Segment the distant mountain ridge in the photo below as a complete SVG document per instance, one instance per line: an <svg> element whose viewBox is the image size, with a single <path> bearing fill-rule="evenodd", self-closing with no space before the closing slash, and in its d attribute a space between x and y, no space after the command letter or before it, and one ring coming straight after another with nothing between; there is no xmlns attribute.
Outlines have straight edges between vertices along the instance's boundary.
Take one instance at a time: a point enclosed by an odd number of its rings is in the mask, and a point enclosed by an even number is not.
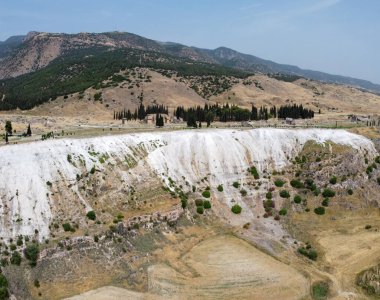
<svg viewBox="0 0 380 300"><path fill-rule="evenodd" d="M299 76L318 81L348 85L378 93L380 93L380 85L366 80L302 69L296 66L281 64L251 55L241 53L225 47L220 47L214 50L197 48L171 42L161 42L146 38L135 34L124 32L86 33L71 34L57 33L30 32L25 36L14 36L0 43L0 79L15 77L38 70L47 66L55 59L64 55L75 49L98 47L107 47L111 49L135 49L162 53L195 61L215 64L248 72L268 74L278 73Z"/></svg>

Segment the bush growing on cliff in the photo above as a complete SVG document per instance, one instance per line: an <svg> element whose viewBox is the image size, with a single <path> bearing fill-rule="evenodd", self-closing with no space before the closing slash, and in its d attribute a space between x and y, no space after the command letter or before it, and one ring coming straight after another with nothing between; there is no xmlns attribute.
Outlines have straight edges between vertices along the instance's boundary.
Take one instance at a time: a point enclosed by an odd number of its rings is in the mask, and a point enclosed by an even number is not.
<svg viewBox="0 0 380 300"><path fill-rule="evenodd" d="M303 183L299 180L298 179L294 179L290 181L290 185L295 188L302 188L304 187Z"/></svg>
<svg viewBox="0 0 380 300"><path fill-rule="evenodd" d="M276 179L274 182L275 186L278 187L283 187L285 183L282 179Z"/></svg>
<svg viewBox="0 0 380 300"><path fill-rule="evenodd" d="M293 201L297 204L300 204L302 200L301 196L299 195L295 195L293 200L295 200Z"/></svg>
<svg viewBox="0 0 380 300"><path fill-rule="evenodd" d="M328 207L329 203L329 198L325 198L322 202L322 206L327 207Z"/></svg>
<svg viewBox="0 0 380 300"><path fill-rule="evenodd" d="M96 170L95 164L91 169L90 172L92 174L94 174Z"/></svg>
<svg viewBox="0 0 380 300"><path fill-rule="evenodd" d="M377 178L377 182L380 186L380 177Z"/></svg>
<svg viewBox="0 0 380 300"><path fill-rule="evenodd" d="M10 262L11 264L19 266L21 263L22 258L19 252L15 251L14 253L13 251L11 258L10 257Z"/></svg>
<svg viewBox="0 0 380 300"><path fill-rule="evenodd" d="M273 192L267 192L266 195L266 199L271 200L273 196L272 193Z"/></svg>
<svg viewBox="0 0 380 300"><path fill-rule="evenodd" d="M336 176L332 176L329 181L331 183L329 184L335 185L337 182L337 177Z"/></svg>
<svg viewBox="0 0 380 300"><path fill-rule="evenodd" d="M316 250L315 250L311 248L300 247L299 249L298 247L298 253L307 257L310 259L315 261L316 260L318 255L317 254Z"/></svg>
<svg viewBox="0 0 380 300"><path fill-rule="evenodd" d="M328 284L324 282L318 282L312 285L312 294L313 298L318 300L327 299L329 288Z"/></svg>
<svg viewBox="0 0 380 300"><path fill-rule="evenodd" d="M322 195L322 196L326 198L330 198L335 196L335 192L332 190L327 188L323 190Z"/></svg>
<svg viewBox="0 0 380 300"><path fill-rule="evenodd" d="M279 211L279 215L284 216L287 214L287 210L284 208L283 208Z"/></svg>
<svg viewBox="0 0 380 300"><path fill-rule="evenodd" d="M211 202L209 200L205 200L203 204L203 207L206 209L210 209L211 207Z"/></svg>
<svg viewBox="0 0 380 300"><path fill-rule="evenodd" d="M286 190L281 190L279 194L280 194L280 197L285 198L289 198L290 196L289 192Z"/></svg>
<svg viewBox="0 0 380 300"><path fill-rule="evenodd" d="M241 189L240 192L243 197L247 195L247 191L245 189Z"/></svg>
<svg viewBox="0 0 380 300"><path fill-rule="evenodd" d="M204 212L204 207L202 206L197 206L197 213L199 214L203 214Z"/></svg>
<svg viewBox="0 0 380 300"><path fill-rule="evenodd" d="M39 254L39 248L38 244L32 243L33 244L29 244L24 250L24 256L30 261L30 265L34 267L37 263L38 258Z"/></svg>
<svg viewBox="0 0 380 300"><path fill-rule="evenodd" d="M233 187L235 188L239 188L240 184L239 182L233 182Z"/></svg>
<svg viewBox="0 0 380 300"><path fill-rule="evenodd" d="M211 194L209 190L205 190L202 194L203 197L206 198L210 198Z"/></svg>
<svg viewBox="0 0 380 300"><path fill-rule="evenodd" d="M223 186L222 185L218 185L217 189L219 192L223 192Z"/></svg>
<svg viewBox="0 0 380 300"><path fill-rule="evenodd" d="M96 215L94 211L89 211L89 213L88 211L86 215L87 217L87 218L91 220L95 220L96 219Z"/></svg>
<svg viewBox="0 0 380 300"><path fill-rule="evenodd" d="M4 300L9 298L8 285L8 281L6 277L1 273L0 274L0 300Z"/></svg>
<svg viewBox="0 0 380 300"><path fill-rule="evenodd" d="M71 227L70 223L63 223L62 226L65 232L71 231L72 229L72 225Z"/></svg>
<svg viewBox="0 0 380 300"><path fill-rule="evenodd" d="M196 199L195 201L195 205L198 206L203 206L204 205L204 201L201 199Z"/></svg>
<svg viewBox="0 0 380 300"><path fill-rule="evenodd" d="M253 175L255 179L259 179L260 177L258 172L255 166L252 166L249 170L251 174L252 175Z"/></svg>
<svg viewBox="0 0 380 300"><path fill-rule="evenodd" d="M240 214L242 210L241 206L240 206L237 204L236 204L232 206L231 211L235 214Z"/></svg>
<svg viewBox="0 0 380 300"><path fill-rule="evenodd" d="M325 213L325 208L323 207L318 207L314 209L314 212L318 215L324 215Z"/></svg>

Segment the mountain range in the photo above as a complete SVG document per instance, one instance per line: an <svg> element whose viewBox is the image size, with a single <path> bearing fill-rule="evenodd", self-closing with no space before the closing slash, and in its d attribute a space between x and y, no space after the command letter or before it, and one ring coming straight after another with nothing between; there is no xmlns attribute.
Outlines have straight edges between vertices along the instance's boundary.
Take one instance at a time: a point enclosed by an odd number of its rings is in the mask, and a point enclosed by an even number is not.
<svg viewBox="0 0 380 300"><path fill-rule="evenodd" d="M196 76L198 83L193 83L188 86L206 99L227 89L235 80L247 78L253 75L265 75L282 81L293 82L301 78L331 84L350 86L376 94L380 94L380 85L375 84L368 81L314 71L300 69L295 66L280 64L222 47L212 50L186 46L178 43L154 41L131 33L121 32L91 33L84 33L74 34L31 32L24 36L14 36L0 43L0 110L23 109L29 109L58 97L76 93L82 94L89 88L101 89L111 84L104 84L112 77L111 81L126 80L130 79L113 77L123 70L135 68L146 68L157 71L163 75L175 74L187 82L189 78ZM205 85L215 85L217 77L220 92L212 91L209 86L204 89L205 80L209 82ZM214 75L214 79L209 78Z"/></svg>

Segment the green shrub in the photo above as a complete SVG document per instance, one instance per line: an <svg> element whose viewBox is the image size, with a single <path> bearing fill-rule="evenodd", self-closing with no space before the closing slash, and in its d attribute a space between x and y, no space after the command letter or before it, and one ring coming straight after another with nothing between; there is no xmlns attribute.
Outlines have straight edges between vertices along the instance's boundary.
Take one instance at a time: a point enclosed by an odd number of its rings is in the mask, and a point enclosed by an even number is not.
<svg viewBox="0 0 380 300"><path fill-rule="evenodd" d="M197 206L197 209L196 210L198 214L203 214L204 212L204 207L202 206Z"/></svg>
<svg viewBox="0 0 380 300"><path fill-rule="evenodd" d="M205 190L202 194L203 197L206 198L210 198L211 194L209 190Z"/></svg>
<svg viewBox="0 0 380 300"><path fill-rule="evenodd" d="M260 177L256 168L257 167L252 166L250 169L250 173L254 176L255 179L259 179Z"/></svg>
<svg viewBox="0 0 380 300"><path fill-rule="evenodd" d="M380 177L377 178L377 182L380 186Z"/></svg>
<svg viewBox="0 0 380 300"><path fill-rule="evenodd" d="M67 161L71 163L72 161L72 157L69 153L67 156Z"/></svg>
<svg viewBox="0 0 380 300"><path fill-rule="evenodd" d="M352 189L348 189L347 191L348 195L353 195L353 190Z"/></svg>
<svg viewBox="0 0 380 300"><path fill-rule="evenodd" d="M271 200L273 196L272 193L273 192L267 192L266 195L266 199Z"/></svg>
<svg viewBox="0 0 380 300"><path fill-rule="evenodd" d="M63 223L62 226L65 232L71 231L72 229L72 225L71 227L70 223Z"/></svg>
<svg viewBox="0 0 380 300"><path fill-rule="evenodd" d="M313 191L317 188L315 184L313 179L309 178L307 178L304 183L304 184L306 187L308 189L312 191Z"/></svg>
<svg viewBox="0 0 380 300"><path fill-rule="evenodd" d="M264 201L263 200L263 205L265 209L270 208L274 208L275 206L275 204L273 200L269 199L268 199Z"/></svg>
<svg viewBox="0 0 380 300"><path fill-rule="evenodd" d="M34 285L37 289L38 288L40 287L40 283L38 279L35 279L34 281Z"/></svg>
<svg viewBox="0 0 380 300"><path fill-rule="evenodd" d="M203 206L204 205L204 201L201 199L196 199L195 201L195 205L198 206Z"/></svg>
<svg viewBox="0 0 380 300"><path fill-rule="evenodd" d="M240 187L240 183L238 182L233 182L232 186L233 184L233 187L238 188Z"/></svg>
<svg viewBox="0 0 380 300"><path fill-rule="evenodd" d="M241 206L240 206L237 204L236 204L232 206L231 211L235 214L240 214L242 210Z"/></svg>
<svg viewBox="0 0 380 300"><path fill-rule="evenodd" d="M94 235L94 242L98 243L99 242L99 238L98 235Z"/></svg>
<svg viewBox="0 0 380 300"><path fill-rule="evenodd" d="M298 179L294 179L290 181L290 185L295 188L304 188L304 184L299 180Z"/></svg>
<svg viewBox="0 0 380 300"><path fill-rule="evenodd" d="M322 202L322 206L327 207L328 207L329 203L329 198L325 198Z"/></svg>
<svg viewBox="0 0 380 300"><path fill-rule="evenodd" d="M275 186L278 187L283 187L285 183L282 179L276 179L274 182Z"/></svg>
<svg viewBox="0 0 380 300"><path fill-rule="evenodd" d="M368 230L372 228L372 226L370 225L365 225L365 229Z"/></svg>
<svg viewBox="0 0 380 300"><path fill-rule="evenodd" d="M34 266L36 265L38 259L39 253L39 249L38 244L32 243L33 244L29 244L24 250L24 256L29 260L31 265Z"/></svg>
<svg viewBox="0 0 380 300"><path fill-rule="evenodd" d="M13 251L11 258L10 257L10 262L11 264L19 266L21 263L22 258L19 252L15 251L14 253Z"/></svg>
<svg viewBox="0 0 380 300"><path fill-rule="evenodd" d="M181 198L181 206L184 210L187 206L188 202L186 198Z"/></svg>
<svg viewBox="0 0 380 300"><path fill-rule="evenodd" d="M91 220L95 220L96 219L96 215L94 211L89 211L89 213L88 211L86 215L87 217L87 218Z"/></svg>
<svg viewBox="0 0 380 300"><path fill-rule="evenodd" d="M289 198L290 196L289 192L286 190L281 190L279 194L280 194L280 197L285 198Z"/></svg>
<svg viewBox="0 0 380 300"><path fill-rule="evenodd" d="M23 241L22 236L20 236L17 241L17 246L22 246L23 245Z"/></svg>
<svg viewBox="0 0 380 300"><path fill-rule="evenodd" d="M9 298L8 285L8 281L6 277L1 273L0 274L0 300L4 300Z"/></svg>
<svg viewBox="0 0 380 300"><path fill-rule="evenodd" d="M217 189L219 192L223 192L223 185L218 185Z"/></svg>
<svg viewBox="0 0 380 300"><path fill-rule="evenodd" d="M366 170L366 172L368 175L373 172L373 166L368 166Z"/></svg>
<svg viewBox="0 0 380 300"><path fill-rule="evenodd" d="M209 200L205 200L203 204L203 207L206 209L210 209L211 207L211 202Z"/></svg>
<svg viewBox="0 0 380 300"><path fill-rule="evenodd" d="M318 282L312 285L312 293L313 299L318 300L322 300L327 299L329 290L329 287L327 283L323 282Z"/></svg>
<svg viewBox="0 0 380 300"><path fill-rule="evenodd" d="M287 214L287 210L284 208L283 208L279 211L279 215L284 216Z"/></svg>
<svg viewBox="0 0 380 300"><path fill-rule="evenodd" d="M318 207L314 209L314 212L319 215L324 215L325 213L325 208L323 207Z"/></svg>
<svg viewBox="0 0 380 300"><path fill-rule="evenodd" d="M331 185L332 183L333 185L337 183L337 178L338 177L335 176L331 177L329 181Z"/></svg>
<svg viewBox="0 0 380 300"><path fill-rule="evenodd" d="M245 189L241 189L240 192L243 197L247 195L247 191Z"/></svg>
<svg viewBox="0 0 380 300"><path fill-rule="evenodd" d="M293 200L296 204L300 204L302 200L301 196L299 195L295 195Z"/></svg>
<svg viewBox="0 0 380 300"><path fill-rule="evenodd" d="M49 181L47 181L46 184L50 187L52 187L52 183Z"/></svg>
<svg viewBox="0 0 380 300"><path fill-rule="evenodd" d="M92 174L94 174L96 170L95 164L91 169L90 172Z"/></svg>
<svg viewBox="0 0 380 300"><path fill-rule="evenodd" d="M380 156L378 156L375 158L375 162L379 164L380 164Z"/></svg>
<svg viewBox="0 0 380 300"><path fill-rule="evenodd" d="M317 258L317 254L316 250L315 250L311 248L300 247L299 249L298 247L298 253L299 253L309 258L310 259L315 261Z"/></svg>
<svg viewBox="0 0 380 300"><path fill-rule="evenodd" d="M328 198L326 197L330 198L335 196L335 192L332 190L327 188L323 190L322 195L323 197Z"/></svg>
<svg viewBox="0 0 380 300"><path fill-rule="evenodd" d="M10 250L12 251L16 250L17 246L14 244L10 244Z"/></svg>

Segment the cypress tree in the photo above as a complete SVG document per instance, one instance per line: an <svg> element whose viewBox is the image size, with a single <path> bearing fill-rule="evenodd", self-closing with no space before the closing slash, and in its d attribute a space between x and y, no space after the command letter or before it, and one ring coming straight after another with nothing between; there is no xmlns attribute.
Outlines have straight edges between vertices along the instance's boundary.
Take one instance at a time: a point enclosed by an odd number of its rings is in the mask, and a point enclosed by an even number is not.
<svg viewBox="0 0 380 300"><path fill-rule="evenodd" d="M29 124L27 128L27 133L26 134L27 136L31 136L32 134L30 124Z"/></svg>

